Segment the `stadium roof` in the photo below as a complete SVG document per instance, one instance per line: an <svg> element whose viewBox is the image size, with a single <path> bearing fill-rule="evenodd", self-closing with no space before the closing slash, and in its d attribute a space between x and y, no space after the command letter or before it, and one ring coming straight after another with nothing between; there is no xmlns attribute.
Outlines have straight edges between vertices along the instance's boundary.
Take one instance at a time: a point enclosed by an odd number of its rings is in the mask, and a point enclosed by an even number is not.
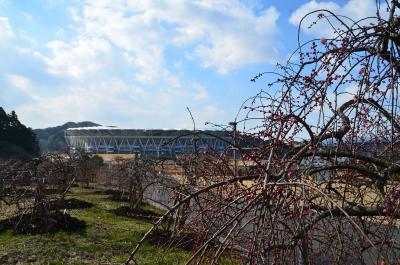
<svg viewBox="0 0 400 265"><path fill-rule="evenodd" d="M132 129L122 128L110 126L96 126L92 127L70 128L66 130L66 135L69 136L139 136L143 135L150 136L177 136L194 134L198 133L203 134L201 133L222 137L230 137L230 133L228 131L216 130L196 130L196 131L185 129Z"/></svg>
<svg viewBox="0 0 400 265"><path fill-rule="evenodd" d="M172 128L142 128L138 129L132 128L123 128L115 126L92 126L88 127L85 127L69 128L66 130L145 130L149 131L154 130L181 130L190 131L190 129Z"/></svg>

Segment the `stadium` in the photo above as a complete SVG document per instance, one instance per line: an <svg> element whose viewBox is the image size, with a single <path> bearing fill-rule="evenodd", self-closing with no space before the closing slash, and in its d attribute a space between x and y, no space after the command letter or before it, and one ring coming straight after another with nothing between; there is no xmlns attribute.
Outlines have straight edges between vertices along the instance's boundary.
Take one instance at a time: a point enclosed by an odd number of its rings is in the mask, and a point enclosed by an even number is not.
<svg viewBox="0 0 400 265"><path fill-rule="evenodd" d="M65 139L70 150L81 150L89 153L104 154L139 154L142 156L165 157L175 157L178 155L192 153L195 151L200 152L205 152L209 151L213 152L222 153L229 149L232 142L232 138L228 132L224 131L210 130L198 131L171 129L123 129L115 127L102 127L69 128L65 132Z"/></svg>

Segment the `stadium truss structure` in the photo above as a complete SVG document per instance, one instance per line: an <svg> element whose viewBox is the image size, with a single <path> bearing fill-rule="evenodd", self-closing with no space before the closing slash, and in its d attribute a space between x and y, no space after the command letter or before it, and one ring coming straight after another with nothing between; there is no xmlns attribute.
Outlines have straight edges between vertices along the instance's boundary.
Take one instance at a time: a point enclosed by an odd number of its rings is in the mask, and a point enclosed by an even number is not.
<svg viewBox="0 0 400 265"><path fill-rule="evenodd" d="M172 129L167 130L157 129L123 129L112 127L86 127L84 128L70 128L65 131L65 137L67 144L72 151L77 150L81 150L89 153L106 154L126 154L128 153L139 154L143 156L168 157L174 157L181 154L186 154L196 152L208 152L206 151L221 153L228 151L231 147L232 143L232 138L228 132L222 131L213 131L209 130L201 131L180 130Z"/></svg>

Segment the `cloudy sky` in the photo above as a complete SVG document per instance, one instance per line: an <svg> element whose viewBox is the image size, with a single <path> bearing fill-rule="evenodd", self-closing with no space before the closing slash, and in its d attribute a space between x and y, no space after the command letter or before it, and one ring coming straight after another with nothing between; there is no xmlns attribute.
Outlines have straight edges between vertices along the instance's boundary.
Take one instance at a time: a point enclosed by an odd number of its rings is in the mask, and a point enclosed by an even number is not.
<svg viewBox="0 0 400 265"><path fill-rule="evenodd" d="M265 87L269 76L253 84L249 80L260 72L273 70L276 62L283 62L296 47L297 25L303 15L312 10L326 8L353 18L361 18L374 13L374 0L342 0L328 1L282 0L0 0L0 105L8 111L15 110L22 121L30 127L37 128L59 125L68 121L90 120L102 124L133 128L192 128L192 123L186 107L190 108L198 127L204 127L205 121L223 124L233 120L242 102ZM326 29L320 26L309 30L305 25L301 38L308 39L324 36Z"/></svg>

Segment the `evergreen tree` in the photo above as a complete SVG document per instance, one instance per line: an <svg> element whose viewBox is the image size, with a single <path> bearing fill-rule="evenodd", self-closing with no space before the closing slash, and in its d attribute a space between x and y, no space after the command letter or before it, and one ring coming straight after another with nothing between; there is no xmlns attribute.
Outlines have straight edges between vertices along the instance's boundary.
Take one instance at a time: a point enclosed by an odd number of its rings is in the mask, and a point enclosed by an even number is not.
<svg viewBox="0 0 400 265"><path fill-rule="evenodd" d="M2 107L0 107L0 157L5 158L15 157L16 158L27 158L35 156L39 154L39 149L38 142L34 133L31 128L29 128L22 124L18 119L17 115L14 110L9 114L6 113Z"/></svg>

